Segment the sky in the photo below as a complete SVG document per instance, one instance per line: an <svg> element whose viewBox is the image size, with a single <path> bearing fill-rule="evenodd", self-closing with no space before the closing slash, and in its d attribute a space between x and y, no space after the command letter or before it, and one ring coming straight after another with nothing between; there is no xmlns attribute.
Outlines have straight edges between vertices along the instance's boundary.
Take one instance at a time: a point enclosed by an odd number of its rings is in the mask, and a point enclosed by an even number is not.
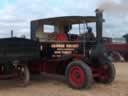
<svg viewBox="0 0 128 96"><path fill-rule="evenodd" d="M14 36L20 37L20 36L24 35L28 37L30 37L30 21L32 20L44 18L59 16L79 16L77 15L84 16L95 15L95 12L94 12L96 8L100 8L100 9L104 10L104 17L105 21L104 26L104 36L116 37L120 37L125 34L128 33L128 11L127 13L128 7L128 0L0 0L0 37L9 37L10 35L10 30L14 30Z"/></svg>

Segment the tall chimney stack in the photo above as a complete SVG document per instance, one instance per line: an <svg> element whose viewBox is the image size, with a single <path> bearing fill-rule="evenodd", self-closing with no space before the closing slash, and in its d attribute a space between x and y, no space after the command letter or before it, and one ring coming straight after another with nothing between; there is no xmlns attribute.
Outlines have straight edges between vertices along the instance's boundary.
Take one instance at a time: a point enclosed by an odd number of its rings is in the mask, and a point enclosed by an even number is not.
<svg viewBox="0 0 128 96"><path fill-rule="evenodd" d="M97 42L101 42L102 41L102 37L103 25L103 10L97 9L96 10L96 19L97 17L96 25L96 29L97 33L96 31L97 35L96 33L97 37Z"/></svg>

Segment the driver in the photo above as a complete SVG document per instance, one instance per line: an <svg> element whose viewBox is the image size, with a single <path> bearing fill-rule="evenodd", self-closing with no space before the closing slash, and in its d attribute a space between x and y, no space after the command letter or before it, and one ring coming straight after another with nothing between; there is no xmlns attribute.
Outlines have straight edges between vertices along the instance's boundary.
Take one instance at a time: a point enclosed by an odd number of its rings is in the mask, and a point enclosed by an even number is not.
<svg viewBox="0 0 128 96"><path fill-rule="evenodd" d="M86 48L86 53L88 58L90 56L89 53L90 55L89 51L93 46L95 39L95 37L92 31L92 28L91 27L87 27L87 32L83 34L81 39L84 41L84 39L86 43L85 44L85 45L82 44L83 47Z"/></svg>
<svg viewBox="0 0 128 96"><path fill-rule="evenodd" d="M85 38L87 41L88 42L92 42L90 41L95 40L95 37L92 31L92 28L91 27L87 27L87 31L88 30L86 34L85 33Z"/></svg>

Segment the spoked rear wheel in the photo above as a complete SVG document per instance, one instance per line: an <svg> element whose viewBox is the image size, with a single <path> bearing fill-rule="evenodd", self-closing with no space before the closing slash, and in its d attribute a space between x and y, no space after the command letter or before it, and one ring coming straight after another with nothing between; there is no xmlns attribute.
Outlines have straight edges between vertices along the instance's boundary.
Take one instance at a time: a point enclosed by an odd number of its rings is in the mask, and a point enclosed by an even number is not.
<svg viewBox="0 0 128 96"><path fill-rule="evenodd" d="M17 73L18 77L18 80L21 86L27 86L29 84L30 78L30 73L28 68L27 65L20 65L16 67L18 68L17 69L18 75Z"/></svg>
<svg viewBox="0 0 128 96"><path fill-rule="evenodd" d="M109 84L113 82L115 78L116 72L114 64L110 63L105 63L104 65L103 63L99 69L99 77L96 78L96 82L97 81L100 83Z"/></svg>
<svg viewBox="0 0 128 96"><path fill-rule="evenodd" d="M93 82L92 77L92 73L89 67L84 62L80 61L75 61L71 62L67 67L66 72L65 76L66 74L66 79L68 83L72 88L79 89L86 88L87 89L91 87L92 85L92 80Z"/></svg>

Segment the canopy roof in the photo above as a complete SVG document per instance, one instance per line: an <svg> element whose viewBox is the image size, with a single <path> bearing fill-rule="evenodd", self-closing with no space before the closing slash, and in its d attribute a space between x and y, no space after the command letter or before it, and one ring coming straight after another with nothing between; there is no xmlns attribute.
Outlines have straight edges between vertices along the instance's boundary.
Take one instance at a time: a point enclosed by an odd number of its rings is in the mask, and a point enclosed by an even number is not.
<svg viewBox="0 0 128 96"><path fill-rule="evenodd" d="M96 22L97 21L96 16L63 16L65 17L60 17L48 18L44 19L34 20L31 22L37 22L43 24L51 25L60 24L74 24L87 23Z"/></svg>

